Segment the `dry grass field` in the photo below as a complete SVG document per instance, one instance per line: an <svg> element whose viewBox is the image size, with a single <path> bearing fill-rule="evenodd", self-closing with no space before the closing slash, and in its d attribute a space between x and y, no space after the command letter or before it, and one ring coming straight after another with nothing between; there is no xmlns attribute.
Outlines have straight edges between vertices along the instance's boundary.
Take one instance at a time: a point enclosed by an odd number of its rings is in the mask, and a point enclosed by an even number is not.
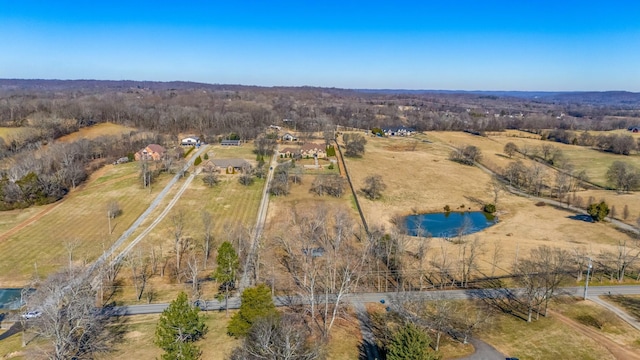
<svg viewBox="0 0 640 360"><path fill-rule="evenodd" d="M505 143L512 142L520 148L527 146L531 148L538 148L543 144L552 145L563 152L564 156L572 162L578 171L585 170L590 180L601 186L607 187L606 172L613 161L625 161L640 169L640 155L633 153L627 156L599 151L591 148L539 140L535 135L527 133L522 136L514 134L514 131L490 133L488 137L477 136L461 132L429 132L426 137L451 145L457 146L466 144L477 146L482 150L483 156L482 163L493 169L498 168L503 168L511 161L521 159L527 163L523 156L518 154L511 159L506 156L503 151Z"/></svg>
<svg viewBox="0 0 640 360"><path fill-rule="evenodd" d="M528 324L524 321L507 314L501 314L496 317L491 326L479 333L479 337L492 345L498 350L507 356L516 357L523 360L528 359L591 359L595 360L616 359L605 347L569 326L551 317L543 318Z"/></svg>
<svg viewBox="0 0 640 360"><path fill-rule="evenodd" d="M489 188L490 176L475 167L462 165L448 160L449 148L438 143L420 143L414 151L396 151L409 139L395 138L370 138L363 158L347 158L346 163L356 187L362 187L366 175L380 174L388 187L381 200L371 201L359 195L360 202L370 226L382 225L388 229L391 225L390 221L393 216L427 212L440 212L446 204L455 210L464 204L464 209L481 210L483 202L492 202L493 196ZM498 207L499 223L474 235L483 245L483 254L479 270L486 273L489 267L489 258L495 246L501 247L498 268L508 269L517 256L527 256L529 250L542 245L558 247L569 250L582 249L596 255L602 250L614 250L619 240L630 239L628 235L620 232L608 223L589 223L572 219L574 213L549 206L536 206L534 200L505 193L500 196ZM431 239L428 259L438 256L443 251L456 258L459 246L441 239ZM414 250L420 240L413 238L408 242L408 250Z"/></svg>
<svg viewBox="0 0 640 360"><path fill-rule="evenodd" d="M591 329L596 331L610 340L635 352L640 353L640 331L631 326L611 311L592 302L578 300L571 298L560 298L555 301L552 309ZM608 301L607 297L602 297Z"/></svg>
<svg viewBox="0 0 640 360"><path fill-rule="evenodd" d="M7 142L10 142L10 139L21 136L21 135L36 131L38 130L32 128L26 127L0 127L0 138L4 139L6 143Z"/></svg>
<svg viewBox="0 0 640 360"><path fill-rule="evenodd" d="M160 315L155 314L151 315L141 315L129 316L125 318L125 333L121 340L111 352L99 355L95 358L100 360L129 358L132 359L152 359L159 358L163 351L153 343L156 325ZM205 321L209 329L207 335L201 340L196 343L202 350L202 360L221 360L226 358L241 341L226 335L226 327L229 320L223 312L208 312L205 316ZM0 341L0 358L18 360L26 359L25 350L21 346L21 334L18 333ZM33 348L36 344L32 343L27 346L27 349Z"/></svg>
<svg viewBox="0 0 640 360"><path fill-rule="evenodd" d="M171 256L174 247L173 240L174 218L182 214L183 220L183 228L182 237L191 239L192 248L199 250L203 232L202 211L210 212L213 220L214 250L208 262L208 269L202 269L200 279L207 280L215 266L215 249L224 241L234 241L229 237L237 229L241 229L247 238L252 232L256 221L265 181L259 178L250 186L241 185L238 181L239 174L227 174L223 173L219 174L220 183L212 188L203 183L201 174L196 177L164 219L134 248L134 252L141 251L144 256L149 256L152 248L166 256ZM168 277L162 278L154 275L149 282L157 294L154 301L167 301L173 299L178 291L189 290L187 285L174 283ZM220 158L242 158L251 162L252 147L215 147L207 150L211 159ZM136 303L134 288L128 279L129 271L125 266L122 279L122 291L118 296L119 302ZM176 194L172 191L161 204L131 237L133 239L152 223ZM218 292L214 282L203 282L202 298L212 298Z"/></svg>
<svg viewBox="0 0 640 360"><path fill-rule="evenodd" d="M114 166L108 165L92 175L86 183L74 190L62 200L52 205L54 209L27 226L0 241L0 253L5 254L0 262L0 287L23 286L35 273L37 267L38 276L44 276L68 262L66 243L78 243L73 253L75 262L92 261L124 231L128 228L147 207L169 178L169 175L162 175L155 183L150 193L139 184L137 177L137 164L131 163ZM114 199L119 202L123 214L112 221L113 234L108 234L107 204ZM9 219L12 213L17 218L5 221L5 223L19 224L22 213L15 211L1 215ZM25 211L36 216L43 206Z"/></svg>
<svg viewBox="0 0 640 360"><path fill-rule="evenodd" d="M110 123L100 123L95 125L79 129L79 131L61 137L56 141L65 142L72 142L76 141L80 139L93 139L101 136L110 135L115 135L126 134L137 129L121 125Z"/></svg>

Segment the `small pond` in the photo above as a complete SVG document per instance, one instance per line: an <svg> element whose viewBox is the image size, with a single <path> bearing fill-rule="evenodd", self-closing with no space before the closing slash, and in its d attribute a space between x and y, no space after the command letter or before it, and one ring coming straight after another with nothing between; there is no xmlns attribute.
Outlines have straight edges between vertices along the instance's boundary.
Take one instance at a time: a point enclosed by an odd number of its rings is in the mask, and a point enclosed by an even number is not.
<svg viewBox="0 0 640 360"><path fill-rule="evenodd" d="M497 218L488 213L479 211L473 212L458 212L432 213L406 216L405 222L407 229L409 235L414 236L427 233L434 237L455 237L462 231L463 234L471 234L480 231L497 223Z"/></svg>
<svg viewBox="0 0 640 360"><path fill-rule="evenodd" d="M13 310L17 309L21 306L20 302L22 289L19 288L15 289L0 289L0 310Z"/></svg>

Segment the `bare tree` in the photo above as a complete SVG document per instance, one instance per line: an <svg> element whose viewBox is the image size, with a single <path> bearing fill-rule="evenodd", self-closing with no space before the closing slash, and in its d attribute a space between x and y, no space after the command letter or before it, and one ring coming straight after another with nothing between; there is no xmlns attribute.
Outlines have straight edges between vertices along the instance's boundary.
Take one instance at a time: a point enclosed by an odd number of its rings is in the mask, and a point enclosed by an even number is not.
<svg viewBox="0 0 640 360"><path fill-rule="evenodd" d="M68 264L69 268L73 268L73 255L76 249L77 250L81 245L81 243L79 239L75 239L70 241L65 241L64 245L67 252L68 260Z"/></svg>
<svg viewBox="0 0 640 360"><path fill-rule="evenodd" d="M493 248L491 254L491 277L495 276L495 271L498 266L499 261L502 256L503 252L502 243L498 240L496 240L493 245Z"/></svg>
<svg viewBox="0 0 640 360"><path fill-rule="evenodd" d="M508 142L504 147L504 150L503 150L510 158L519 151L517 145L512 142Z"/></svg>
<svg viewBox="0 0 640 360"><path fill-rule="evenodd" d="M354 243L353 223L346 211L340 210L333 212L321 206L301 214L294 210L291 217L292 228L288 236L282 236L279 241L285 253L281 260L299 292L308 303L308 313L312 322L324 337L328 336L341 310L345 296L352 291L361 275L361 271L364 265L366 250L359 249Z"/></svg>
<svg viewBox="0 0 640 360"><path fill-rule="evenodd" d="M183 250L186 246L185 245L186 240L182 237L184 226L184 213L180 211L171 217L172 224L173 226L172 231L174 238L174 250L176 254L176 271L180 271L179 270L181 266L181 261Z"/></svg>
<svg viewBox="0 0 640 360"><path fill-rule="evenodd" d="M379 199L382 196L382 192L386 189L386 185L380 175L370 175L365 178L365 186L361 189L365 195L368 199L373 200Z"/></svg>
<svg viewBox="0 0 640 360"><path fill-rule="evenodd" d="M41 316L29 320L29 331L48 341L48 346L40 346L35 350L43 352L47 358L56 360L71 359L86 359L93 358L96 354L109 351L114 342L121 337L113 333L120 329L116 326L107 326L117 318L111 316L109 308L96 308L95 304L96 294L89 283L84 281L83 269L68 269L52 275L43 282L37 286L37 290L29 295L26 299L28 309L36 309L41 312Z"/></svg>
<svg viewBox="0 0 640 360"><path fill-rule="evenodd" d="M230 358L232 360L260 360L264 359L303 360L312 360L321 358L319 348L310 344L308 340L311 334L308 329L301 320L290 314L286 314L281 317L268 317L258 320L252 327L242 345L233 352Z"/></svg>
<svg viewBox="0 0 640 360"><path fill-rule="evenodd" d="M505 184L495 175L493 175L491 181L489 185L489 188L493 196L493 202L496 207L498 206L498 203L500 195L506 190L505 188Z"/></svg>
<svg viewBox="0 0 640 360"><path fill-rule="evenodd" d="M138 249L127 256L124 262L127 264L131 271L131 277L136 294L136 300L140 301L143 295L147 283L152 274L148 257L143 256L142 250Z"/></svg>
<svg viewBox="0 0 640 360"><path fill-rule="evenodd" d="M207 261L211 253L211 249L215 248L214 239L212 232L214 225L212 215L208 211L204 210L201 213L201 217L203 225L203 268L207 270Z"/></svg>
<svg viewBox="0 0 640 360"><path fill-rule="evenodd" d="M469 241L465 241L460 247L461 257L460 262L462 266L461 272L462 272L461 286L466 287L473 274L473 272L477 270L478 266L478 257L482 255L483 251L483 247L479 237L475 236L473 240Z"/></svg>
<svg viewBox="0 0 640 360"><path fill-rule="evenodd" d="M198 254L193 250L187 257L187 274L190 280L192 289L192 296L198 299L200 296L199 271L201 270L199 258Z"/></svg>

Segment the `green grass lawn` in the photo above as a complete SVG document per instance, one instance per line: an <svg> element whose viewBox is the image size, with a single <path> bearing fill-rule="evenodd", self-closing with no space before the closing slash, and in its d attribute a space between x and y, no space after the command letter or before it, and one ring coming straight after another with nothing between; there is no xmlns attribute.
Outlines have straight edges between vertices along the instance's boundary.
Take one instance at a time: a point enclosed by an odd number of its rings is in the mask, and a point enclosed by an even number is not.
<svg viewBox="0 0 640 360"><path fill-rule="evenodd" d="M92 261L138 218L164 186L171 176L167 175L160 176L152 187L151 193L140 185L136 175L137 169L136 164L125 164L110 168L102 176L70 194L56 205L55 209L33 223L4 240L0 242L0 253L7 254L0 263L0 286L22 286L37 270L38 276L44 276L67 264L68 258L65 243L78 243L77 247L73 252L74 261ZM107 204L115 199L123 210L122 215L111 221L113 232L109 234L107 212Z"/></svg>

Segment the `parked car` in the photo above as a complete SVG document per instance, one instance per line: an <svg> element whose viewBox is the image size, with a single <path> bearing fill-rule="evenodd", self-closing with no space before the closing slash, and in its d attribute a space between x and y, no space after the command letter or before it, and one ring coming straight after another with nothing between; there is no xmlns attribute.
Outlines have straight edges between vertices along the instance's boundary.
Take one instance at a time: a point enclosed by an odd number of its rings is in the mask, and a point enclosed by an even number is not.
<svg viewBox="0 0 640 360"><path fill-rule="evenodd" d="M22 315L23 318L26 319L31 319L40 317L43 314L39 311L30 311L23 314Z"/></svg>

